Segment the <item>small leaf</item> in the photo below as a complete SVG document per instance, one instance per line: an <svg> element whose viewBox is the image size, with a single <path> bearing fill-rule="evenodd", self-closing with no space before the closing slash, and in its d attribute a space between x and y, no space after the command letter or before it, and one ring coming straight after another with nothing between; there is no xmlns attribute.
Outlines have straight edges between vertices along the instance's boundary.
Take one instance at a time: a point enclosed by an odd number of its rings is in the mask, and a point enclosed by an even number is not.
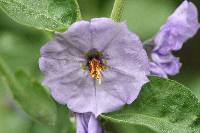
<svg viewBox="0 0 200 133"><path fill-rule="evenodd" d="M172 133L200 133L200 104L197 99L192 93L189 89L180 84L176 82L171 80L154 77L150 77L150 83L147 83L143 88L137 100L130 105L128 105L116 112L101 115L101 119L103 122L103 126L109 131L115 133L132 133L135 127L144 127L150 130L147 132Z"/></svg>
<svg viewBox="0 0 200 133"><path fill-rule="evenodd" d="M80 17L80 12L76 0L0 0L0 6L8 15L10 17L17 22L25 25L34 27L38 29L46 30L51 31L60 31L65 30Z"/></svg>
<svg viewBox="0 0 200 133"><path fill-rule="evenodd" d="M54 102L45 90L40 84L35 81L31 81L31 79L22 71L17 72L15 76L13 75L12 74L9 69L5 62L1 59L0 60L0 74L4 76L12 92L15 99L21 106L24 110L32 119L40 122L46 125L53 126L55 125L57 117L57 110L55 102Z"/></svg>

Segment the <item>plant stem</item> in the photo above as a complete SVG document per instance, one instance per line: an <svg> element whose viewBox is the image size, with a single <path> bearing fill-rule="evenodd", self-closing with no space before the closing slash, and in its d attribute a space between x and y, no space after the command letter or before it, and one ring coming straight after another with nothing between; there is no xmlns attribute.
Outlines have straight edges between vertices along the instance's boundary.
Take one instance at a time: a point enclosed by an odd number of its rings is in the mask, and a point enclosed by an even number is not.
<svg viewBox="0 0 200 133"><path fill-rule="evenodd" d="M127 0L115 0L115 1L111 15L111 17L114 21L119 22L121 20L122 14L124 8L125 2Z"/></svg>
<svg viewBox="0 0 200 133"><path fill-rule="evenodd" d="M77 0L75 0L75 2L77 6L77 21L80 21L82 18L80 8Z"/></svg>

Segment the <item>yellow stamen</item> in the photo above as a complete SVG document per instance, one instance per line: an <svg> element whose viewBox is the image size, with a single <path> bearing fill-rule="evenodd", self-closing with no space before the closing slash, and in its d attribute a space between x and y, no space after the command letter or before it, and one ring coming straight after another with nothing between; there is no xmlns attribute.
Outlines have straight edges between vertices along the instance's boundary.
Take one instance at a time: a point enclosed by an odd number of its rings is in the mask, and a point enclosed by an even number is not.
<svg viewBox="0 0 200 133"><path fill-rule="evenodd" d="M100 84L101 82L101 72L103 69L102 65L100 61L94 58L93 59L89 61L89 69L90 75L92 78L96 78L97 81L98 79Z"/></svg>

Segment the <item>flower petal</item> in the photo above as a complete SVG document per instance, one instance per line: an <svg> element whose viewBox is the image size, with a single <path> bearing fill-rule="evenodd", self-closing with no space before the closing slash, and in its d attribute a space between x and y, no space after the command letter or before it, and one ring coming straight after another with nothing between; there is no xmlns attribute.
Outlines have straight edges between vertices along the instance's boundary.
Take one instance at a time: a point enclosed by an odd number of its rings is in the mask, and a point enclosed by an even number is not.
<svg viewBox="0 0 200 133"><path fill-rule="evenodd" d="M149 64L147 55L140 40L139 39L135 34L128 31L128 29L125 29L116 40L105 49L105 51L104 51L108 58L108 66L119 70L129 74L133 76L133 77L137 77L138 73L140 75L146 76L146 74L149 74Z"/></svg>
<svg viewBox="0 0 200 133"><path fill-rule="evenodd" d="M92 42L90 26L90 22L86 21L81 21L77 22L71 25L67 31L63 33L57 33L57 37L61 39L62 41L63 39L63 43L65 43L70 44L84 53L89 51L92 47Z"/></svg>
<svg viewBox="0 0 200 133"><path fill-rule="evenodd" d="M52 58L41 57L39 60L39 64L40 70L44 73L45 77L45 81L56 79L60 77L64 77L62 76L69 74L78 69L80 69L80 63L67 61L67 60L60 59L56 59Z"/></svg>
<svg viewBox="0 0 200 133"><path fill-rule="evenodd" d="M56 36L55 39L49 42L41 48L40 52L41 56L41 57L52 58L50 59L61 60L65 60L73 62L77 62L84 61L84 55L81 50L75 47L71 44L67 42L64 40L60 39L60 37Z"/></svg>
<svg viewBox="0 0 200 133"><path fill-rule="evenodd" d="M141 89L141 88L148 80L144 73L143 74L143 75L139 73L138 74L137 76L133 77L132 74L126 74L117 70L111 68L101 74L103 74L101 84L96 83L96 101L97 111L96 116L97 116L103 112L105 113L114 111L118 109L127 103L127 104L131 104L137 97Z"/></svg>
<svg viewBox="0 0 200 133"><path fill-rule="evenodd" d="M152 60L153 61L160 64L164 63L168 63L172 61L174 58L174 56L170 53L166 55L163 55L157 52L154 52L151 54Z"/></svg>
<svg viewBox="0 0 200 133"><path fill-rule="evenodd" d="M198 22L198 13L197 9L193 3L186 0L176 9L176 10L168 19L168 21L161 27L160 31L155 38L155 46L154 51L157 51L162 54L169 54L167 53L173 50L175 51L181 49L184 42L195 35L198 30L200 26L200 25Z"/></svg>
<svg viewBox="0 0 200 133"><path fill-rule="evenodd" d="M171 62L161 64L161 65L163 69L167 74L172 76L178 74L180 71L181 66L182 66L179 60L179 58L174 57L171 61Z"/></svg>
<svg viewBox="0 0 200 133"><path fill-rule="evenodd" d="M96 107L95 99L95 95L94 82L92 78L88 76L88 75L85 71L85 73L81 70L77 70L72 73L68 74L64 77L61 78L56 81L56 80L46 83L46 85L50 88L52 95L56 101L57 101L62 104L66 104L70 110L80 113L93 112L95 113Z"/></svg>
<svg viewBox="0 0 200 133"><path fill-rule="evenodd" d="M166 73L162 68L162 67L157 64L153 62L150 62L150 65L151 75L159 76L160 77L167 78L167 74Z"/></svg>
<svg viewBox="0 0 200 133"><path fill-rule="evenodd" d="M103 51L106 47L113 43L113 42L118 41L118 37L120 37L123 33L125 29L126 32L127 28L127 25L124 23L117 23L112 20L113 19L105 18L96 18L91 20L91 27L92 36L93 48L95 48L99 50L99 51Z"/></svg>
<svg viewBox="0 0 200 133"><path fill-rule="evenodd" d="M102 133L102 129L99 122L92 113L83 113L85 114L76 113L76 133Z"/></svg>
<svg viewBox="0 0 200 133"><path fill-rule="evenodd" d="M152 60L155 62L151 62L150 66L151 74L153 75L157 75L161 77L165 77L166 79L167 75L177 75L175 74L179 73L181 66L181 64L178 58L174 57L170 52L168 55L161 55L158 53L154 53L156 52L152 53Z"/></svg>
<svg viewBox="0 0 200 133"><path fill-rule="evenodd" d="M83 114L77 113L75 114L76 120L76 133L88 133L88 125L90 118L91 113L85 113Z"/></svg>

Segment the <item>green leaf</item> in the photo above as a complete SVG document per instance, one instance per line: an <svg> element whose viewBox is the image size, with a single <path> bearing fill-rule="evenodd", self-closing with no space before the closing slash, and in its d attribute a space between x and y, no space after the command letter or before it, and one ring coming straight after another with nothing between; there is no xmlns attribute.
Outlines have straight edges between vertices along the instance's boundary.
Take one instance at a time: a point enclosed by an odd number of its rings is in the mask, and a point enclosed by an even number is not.
<svg viewBox="0 0 200 133"><path fill-rule="evenodd" d="M10 17L17 22L25 25L34 27L38 29L46 30L51 31L61 31L65 30L80 17L80 12L76 0L0 0L0 6L3 10L3 11L7 13L9 17Z"/></svg>
<svg viewBox="0 0 200 133"><path fill-rule="evenodd" d="M13 75L12 74L9 69L5 62L1 59L0 60L0 74L4 76L12 92L15 99L21 106L24 110L32 119L40 122L46 125L53 126L55 125L57 117L57 110L55 102L53 101L49 95L41 85L35 81L33 81L22 71L17 72L15 76Z"/></svg>
<svg viewBox="0 0 200 133"><path fill-rule="evenodd" d="M144 127L150 130L144 133L150 132L171 133L200 133L200 105L197 98L195 97L189 89L178 83L174 81L168 79L164 79L156 77L150 77L150 83L147 83L143 88L137 100L130 105L128 105L116 112L101 115L101 119L105 128L112 133L132 133L133 130Z"/></svg>
<svg viewBox="0 0 200 133"><path fill-rule="evenodd" d="M40 85L37 81L31 81L31 80L27 75L26 73L22 71L18 71L15 75L20 85L20 88L14 88L12 89L16 100L17 100L26 112L36 120L41 122L52 126L55 125L57 111L55 103L51 98L47 92L46 92L44 87Z"/></svg>
<svg viewBox="0 0 200 133"><path fill-rule="evenodd" d="M200 75L199 77L200 72L198 68L200 67L195 68L197 67L194 67L194 65L190 63L191 58L189 59L189 58L185 60L190 61L188 62L181 62L185 65L183 66L189 66L189 67L185 69L183 67L183 69L182 73L181 73L174 77L172 77L173 79L181 83L182 83L190 88L194 95L200 100ZM196 66L197 63L194 62Z"/></svg>

